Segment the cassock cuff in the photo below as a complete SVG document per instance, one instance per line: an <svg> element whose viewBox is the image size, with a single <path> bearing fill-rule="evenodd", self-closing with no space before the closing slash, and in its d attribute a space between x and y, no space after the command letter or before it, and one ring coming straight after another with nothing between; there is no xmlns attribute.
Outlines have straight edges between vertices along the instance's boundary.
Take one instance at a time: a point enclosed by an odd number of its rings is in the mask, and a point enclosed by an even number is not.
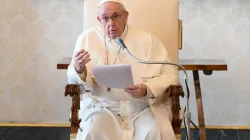
<svg viewBox="0 0 250 140"><path fill-rule="evenodd" d="M147 95L144 97L149 98L154 98L155 97L150 89L147 87Z"/></svg>
<svg viewBox="0 0 250 140"><path fill-rule="evenodd" d="M84 70L82 74L78 73L78 72L74 66L75 73L79 76L82 81L86 81L86 77L87 73L86 67L84 67Z"/></svg>
<svg viewBox="0 0 250 140"><path fill-rule="evenodd" d="M152 104L157 102L160 101L161 98L163 93L164 93L166 89L165 90L165 86L159 86L159 84L157 84L157 80L155 79L151 79L153 80L148 81L145 83L144 84L149 88L147 89L151 92L148 93L152 93L153 97L147 99L150 99L150 103Z"/></svg>

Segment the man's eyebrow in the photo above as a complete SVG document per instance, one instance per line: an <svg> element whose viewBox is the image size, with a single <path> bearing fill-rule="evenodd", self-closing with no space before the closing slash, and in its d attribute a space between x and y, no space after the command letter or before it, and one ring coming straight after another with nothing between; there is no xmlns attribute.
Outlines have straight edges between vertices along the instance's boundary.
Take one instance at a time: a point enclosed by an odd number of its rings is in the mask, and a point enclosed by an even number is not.
<svg viewBox="0 0 250 140"><path fill-rule="evenodd" d="M119 12L115 12L111 15L115 15L119 14ZM103 14L101 15L103 16L107 16L107 14L105 13Z"/></svg>

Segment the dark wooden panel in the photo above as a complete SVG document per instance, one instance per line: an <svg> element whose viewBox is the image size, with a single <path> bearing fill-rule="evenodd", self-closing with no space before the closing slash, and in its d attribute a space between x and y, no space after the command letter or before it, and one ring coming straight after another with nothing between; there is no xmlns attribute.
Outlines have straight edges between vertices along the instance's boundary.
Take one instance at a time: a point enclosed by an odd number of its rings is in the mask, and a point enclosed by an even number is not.
<svg viewBox="0 0 250 140"><path fill-rule="evenodd" d="M179 62L182 66L183 65L186 70L207 70L222 71L226 71L227 69L227 65L225 61L226 60L218 59L180 59Z"/></svg>
<svg viewBox="0 0 250 140"><path fill-rule="evenodd" d="M220 59L180 59L179 62L182 66L183 65L186 70L211 70L222 71L226 71L227 69L227 65L225 61ZM59 61L57 65L57 69L67 69L69 64L70 64L72 58L70 57L64 57Z"/></svg>
<svg viewBox="0 0 250 140"><path fill-rule="evenodd" d="M70 57L65 57L61 59L57 64L57 69L67 69L69 64L70 64L72 58Z"/></svg>

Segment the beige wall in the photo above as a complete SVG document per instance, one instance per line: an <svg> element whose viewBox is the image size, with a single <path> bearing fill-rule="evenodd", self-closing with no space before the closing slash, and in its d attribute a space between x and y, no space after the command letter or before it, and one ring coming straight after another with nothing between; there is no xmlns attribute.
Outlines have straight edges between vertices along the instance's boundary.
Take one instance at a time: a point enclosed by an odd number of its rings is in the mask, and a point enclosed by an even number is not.
<svg viewBox="0 0 250 140"><path fill-rule="evenodd" d="M65 0L61 1L57 0L1 0L0 9L0 83L0 122L7 122L68 123L68 112L71 102L69 98L65 98L63 94L65 84L67 83L66 71L60 71L56 70L56 63L64 56L71 56L76 38L82 30L82 8L83 0L77 0L73 1ZM183 21L183 50L180 51L180 58L221 58L227 60L229 67L227 72L216 72L211 76L201 76L201 85L203 96L205 117L207 125L250 125L250 113L249 109L250 103L249 97L250 69L247 65L250 60L250 51L249 47L250 43L250 3L246 0L216 1L192 0L190 1L180 0L180 17ZM192 95L191 102L192 120L197 122L196 103L193 96ZM191 77L190 78L191 95L194 94Z"/></svg>
<svg viewBox="0 0 250 140"><path fill-rule="evenodd" d="M68 123L69 110L71 102L69 97L67 98L64 97L64 87L67 82L66 71L58 71L56 68L56 63L64 56L71 56L76 38L82 32L82 0L75 0L72 2L65 0L61 1L57 0L1 0L0 9L0 82L1 80L0 89L0 122L23 122Z"/></svg>
<svg viewBox="0 0 250 140"><path fill-rule="evenodd" d="M211 76L204 76L202 72L200 73L201 85L203 96L204 109L206 124L211 125L219 125L250 126L250 97L249 99L250 91L249 85L250 81L250 68L249 64L250 60L250 0L228 0L224 1L206 0L180 0L180 19L183 19L183 50L180 51L180 58L205 58L226 59L228 66L228 72L216 72ZM197 123L196 102L193 95L191 101L192 119ZM193 85L191 88L191 94L194 95ZM190 85L192 85L193 80L190 80Z"/></svg>

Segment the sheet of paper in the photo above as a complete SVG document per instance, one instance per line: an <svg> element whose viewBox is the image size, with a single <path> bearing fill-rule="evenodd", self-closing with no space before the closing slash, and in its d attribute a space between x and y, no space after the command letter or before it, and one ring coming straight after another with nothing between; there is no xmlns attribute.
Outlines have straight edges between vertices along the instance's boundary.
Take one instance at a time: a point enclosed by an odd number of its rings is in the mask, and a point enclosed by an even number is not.
<svg viewBox="0 0 250 140"><path fill-rule="evenodd" d="M102 86L112 88L118 88L123 89L130 85L134 85L134 84L131 67L129 64L118 64L114 65L105 65L97 66L93 68L92 69L93 74L97 83Z"/></svg>

